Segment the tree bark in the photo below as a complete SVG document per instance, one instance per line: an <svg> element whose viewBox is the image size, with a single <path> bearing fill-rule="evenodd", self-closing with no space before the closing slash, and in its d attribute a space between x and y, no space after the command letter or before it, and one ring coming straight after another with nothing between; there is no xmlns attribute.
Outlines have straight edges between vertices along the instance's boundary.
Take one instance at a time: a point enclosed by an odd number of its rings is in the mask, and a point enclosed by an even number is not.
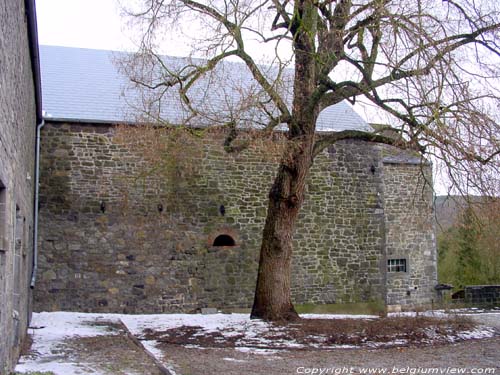
<svg viewBox="0 0 500 375"><path fill-rule="evenodd" d="M275 180L270 192L268 209L261 247L257 283L251 317L274 321L281 320L289 321L299 319L291 301L291 278L292 242L297 217L304 198L306 179L312 163L315 137L315 126L319 111L318 106L311 99L317 85L316 62L314 58L315 44L314 38L316 27L317 10L309 0L300 0L295 3L295 15L301 20L300 25L294 33L295 67L292 118L289 124L288 142Z"/></svg>
<svg viewBox="0 0 500 375"><path fill-rule="evenodd" d="M291 277L292 243L293 235L298 214L304 198L305 185L312 158L312 136L291 143L291 146L286 150L275 180L269 194L269 203L267 217L263 233L256 290L251 314L251 318L258 318L273 321L285 320L287 321L300 319L293 306L291 298Z"/></svg>

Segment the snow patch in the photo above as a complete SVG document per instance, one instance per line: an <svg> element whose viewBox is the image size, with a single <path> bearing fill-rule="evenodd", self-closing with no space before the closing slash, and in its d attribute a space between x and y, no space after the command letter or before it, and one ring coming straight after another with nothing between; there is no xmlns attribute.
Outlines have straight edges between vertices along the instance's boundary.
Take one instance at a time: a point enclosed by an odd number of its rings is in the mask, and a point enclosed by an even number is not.
<svg viewBox="0 0 500 375"><path fill-rule="evenodd" d="M301 318L310 319L376 319L380 317L376 315L362 315L334 314L301 314L300 316Z"/></svg>
<svg viewBox="0 0 500 375"><path fill-rule="evenodd" d="M280 352L279 350L272 349L268 349L249 347L237 347L234 349L240 352L245 353L264 355L271 355L276 354Z"/></svg>
<svg viewBox="0 0 500 375"><path fill-rule="evenodd" d="M32 354L21 357L19 363L15 369L18 372L50 371L57 375L62 375L85 374L92 373L96 375L102 374L88 364L76 363L64 353L64 340L77 337L89 337L112 334L112 332L106 330L106 326L92 325L103 321L118 321L115 316L108 314L95 314L64 312L41 313L33 313L31 325L27 332L32 336L33 342L31 349Z"/></svg>
<svg viewBox="0 0 500 375"><path fill-rule="evenodd" d="M26 362L21 361L15 368L16 373L46 372L51 372L57 375L74 375L87 374L91 373L94 375L105 375L90 366L90 365L72 363L70 362L59 362L59 360L50 360L50 358L46 358L49 362L37 362L36 364L28 361Z"/></svg>
<svg viewBox="0 0 500 375"><path fill-rule="evenodd" d="M233 358L226 357L222 359L225 361L233 362L244 363L248 361L246 360L244 360Z"/></svg>

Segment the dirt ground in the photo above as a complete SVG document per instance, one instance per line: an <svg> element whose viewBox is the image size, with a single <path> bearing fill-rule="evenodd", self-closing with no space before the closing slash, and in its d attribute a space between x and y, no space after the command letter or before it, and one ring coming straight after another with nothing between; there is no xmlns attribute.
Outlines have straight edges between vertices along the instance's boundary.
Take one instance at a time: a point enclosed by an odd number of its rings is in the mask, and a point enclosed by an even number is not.
<svg viewBox="0 0 500 375"><path fill-rule="evenodd" d="M450 335L457 335L461 332L474 329L474 323L471 319L458 316L452 318L440 319L423 316L416 317L396 317L372 319L303 319L296 322L284 324L275 324L257 337L245 337L245 333L240 329L226 328L222 331L206 332L203 327L195 326L182 326L166 330L145 330L141 338L147 340L154 340L159 343L160 348L166 344L186 345L208 348L252 347L257 348L280 349L288 348L289 343L295 344L303 349L308 348L322 350L338 346L375 347L386 347L401 346L401 342L407 345L418 346L448 342Z"/></svg>
<svg viewBox="0 0 500 375"><path fill-rule="evenodd" d="M373 374L420 374L430 368L446 369L481 368L480 374L500 374L500 335L487 339L461 341L457 343L424 345L417 343L402 347L381 348L333 349L324 350L321 345L315 348L291 348L278 350L271 348L236 347L229 342L224 345L215 345L217 337L201 337L199 342L189 341L195 332L168 337L160 345L164 366L152 359L137 338L132 337L124 325L115 322L99 321L111 334L94 337L75 337L64 342L53 355L65 358L78 365L78 374L158 375L171 373L173 375L207 375L218 374L231 375L254 374L270 375L275 374L361 374L371 370ZM479 323L500 328L500 320L498 316L477 315L471 318ZM299 332L320 330L324 332L325 324L318 322L306 322L307 327L301 327ZM367 322L352 321L344 323L343 331L347 331ZM393 321L394 327L385 327L393 331L402 330L401 322ZM367 325L362 331L376 330ZM457 374L448 370L439 374ZM460 325L468 323L463 321L457 321ZM142 337L145 341L154 337ZM418 324L427 324L425 319ZM384 324L383 320L375 324Z"/></svg>
<svg viewBox="0 0 500 375"><path fill-rule="evenodd" d="M364 349L339 349L324 351L298 350L263 354L244 353L233 349L189 349L176 345L166 346L165 352L171 359L176 374L191 375L221 374L228 375L255 374L269 375L274 374L311 374L313 369L332 369L327 374L360 374L363 370L368 368L387 369L390 374L394 369L419 368L494 368L496 374L500 374L500 337L496 338L427 347L379 349L370 350Z"/></svg>
<svg viewBox="0 0 500 375"><path fill-rule="evenodd" d="M80 338L68 341L65 350L73 353L72 355L82 367L84 373L86 366L88 373L92 373L93 370L108 374L124 375L137 374L160 375L162 374L149 357L130 340L125 335L113 335L111 336L103 336Z"/></svg>
<svg viewBox="0 0 500 375"><path fill-rule="evenodd" d="M426 346L417 340L404 347L394 346L390 348L364 349L341 349L323 350L319 348L313 349L265 350L251 349L247 351L232 347L203 349L199 348L191 348L181 345L182 335L166 341L161 347L170 366L177 374L190 375L215 374L235 375L246 374L361 374L371 370L378 374L405 374L425 373L426 369L438 369L444 371L467 369L468 373L473 369L486 372L500 374L500 334L488 339L463 341L453 344L438 343ZM344 321L334 327L335 331L345 332L356 331L376 335L382 330L393 338L396 332L402 336L408 338L407 332L418 332L418 328L428 327L434 324L431 319L422 318L417 320L407 319L396 319L369 321ZM449 322L455 330L469 326L473 320L479 325L485 324L500 331L500 321L499 316L478 315ZM305 321L299 332L328 332L328 324L321 320ZM205 338L198 344L210 344L211 338ZM342 341L342 337L332 336ZM443 328L438 325L437 329Z"/></svg>
<svg viewBox="0 0 500 375"><path fill-rule="evenodd" d="M171 374L184 375L232 375L253 374L257 375L290 374L311 374L314 369L318 371L329 370L323 374L360 374L365 369L372 368L394 374L394 368L401 373L408 368L494 368L496 374L500 374L500 336L491 339L473 340L460 343L425 347L378 349L291 350L243 352L233 348L219 348L211 349L187 348L180 345L167 345L163 347L164 357L172 370ZM61 349L60 356L70 356L72 360L79 363L83 374L101 373L122 375L129 374L159 375L168 373L159 369L151 359L126 336L121 334L116 335L74 339L67 342L65 347Z"/></svg>
<svg viewBox="0 0 500 375"><path fill-rule="evenodd" d="M109 335L105 335L88 337L75 337L64 341L63 344L58 346L57 350L52 352L51 356L46 356L43 360L47 362L52 361L70 362L76 364L78 374L94 374L92 373L115 375L137 375L141 374L154 375L158 375L165 374L147 354L142 347L138 346L131 338L123 325L108 321L102 321L98 324L109 331ZM36 352L31 352L31 348L25 347L23 355L36 355ZM97 325L93 321L92 325Z"/></svg>

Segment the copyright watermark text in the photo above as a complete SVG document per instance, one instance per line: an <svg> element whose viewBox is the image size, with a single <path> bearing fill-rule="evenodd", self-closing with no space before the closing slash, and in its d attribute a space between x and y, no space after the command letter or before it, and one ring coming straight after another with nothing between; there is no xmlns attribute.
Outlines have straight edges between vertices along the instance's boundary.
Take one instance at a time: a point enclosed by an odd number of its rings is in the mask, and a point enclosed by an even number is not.
<svg viewBox="0 0 500 375"><path fill-rule="evenodd" d="M457 375L466 374L489 375L494 375L496 368L485 368L479 367L475 368L455 367L400 367L396 366L390 367L311 367L300 366L296 368L296 374L319 375L346 375L355 374L378 375L390 374L391 375L428 375Z"/></svg>

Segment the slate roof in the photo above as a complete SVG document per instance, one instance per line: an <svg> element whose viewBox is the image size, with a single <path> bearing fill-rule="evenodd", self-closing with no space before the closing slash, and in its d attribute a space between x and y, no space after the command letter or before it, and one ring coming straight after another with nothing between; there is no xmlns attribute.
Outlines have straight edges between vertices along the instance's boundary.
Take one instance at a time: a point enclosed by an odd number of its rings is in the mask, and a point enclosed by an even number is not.
<svg viewBox="0 0 500 375"><path fill-rule="evenodd" d="M46 119L57 121L65 121L99 123L126 123L131 122L131 104L138 99L138 95L131 91L128 77L121 73L114 62L118 58L125 53L121 52L53 46L40 46L41 75L42 79L43 107ZM347 129L373 130L346 102L342 102L327 108L320 114L317 125L318 131L335 131ZM183 115L182 107L176 98L172 97L166 101L166 105L162 109L162 116L172 123L178 123ZM219 103L221 96L216 94L206 95L205 91L203 100L209 100L214 109ZM236 69L244 65L236 63L230 63L231 69ZM175 63L182 59L166 57L167 61ZM244 74L238 72L245 83Z"/></svg>

